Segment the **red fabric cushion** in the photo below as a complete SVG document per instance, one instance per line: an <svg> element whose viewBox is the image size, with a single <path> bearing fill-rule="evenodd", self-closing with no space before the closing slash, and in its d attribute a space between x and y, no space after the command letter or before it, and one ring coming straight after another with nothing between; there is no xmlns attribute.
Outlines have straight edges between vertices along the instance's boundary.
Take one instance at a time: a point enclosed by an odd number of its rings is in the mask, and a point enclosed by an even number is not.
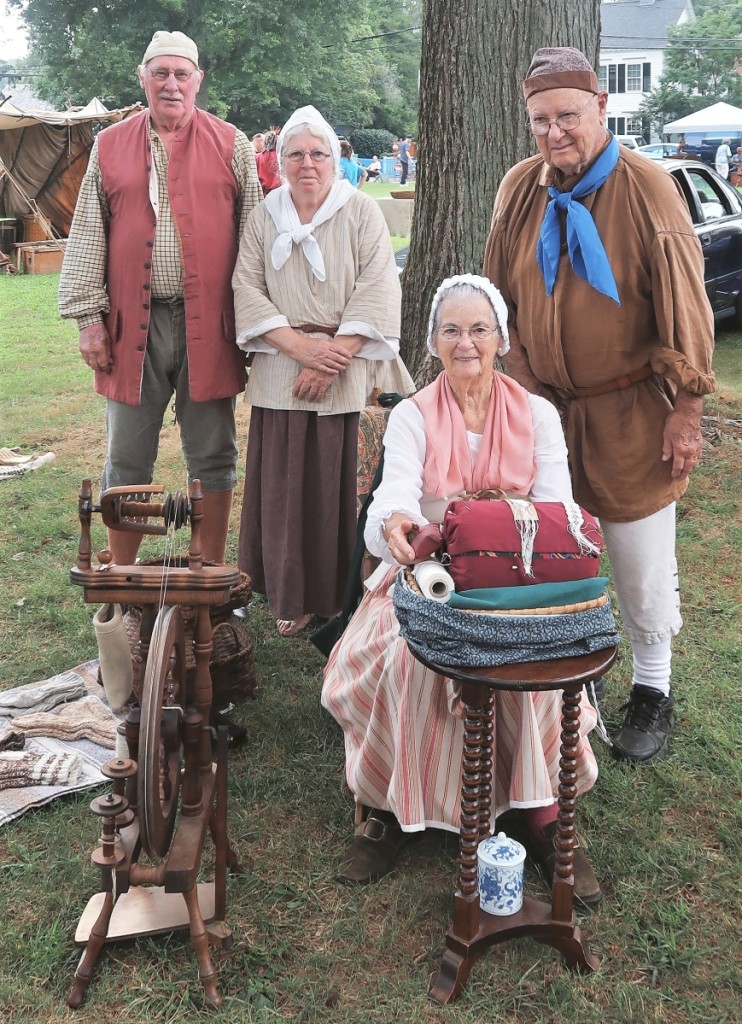
<svg viewBox="0 0 742 1024"><path fill-rule="evenodd" d="M457 499L448 506L441 528L444 549L450 558L449 570L458 591L483 588L579 580L598 576L600 553L588 553L570 533L567 514L563 504L558 502L533 502L539 518L533 546L532 574L527 576L522 555L522 541L510 506L503 500L481 499ZM582 508L582 533L600 551L603 545L598 522Z"/></svg>

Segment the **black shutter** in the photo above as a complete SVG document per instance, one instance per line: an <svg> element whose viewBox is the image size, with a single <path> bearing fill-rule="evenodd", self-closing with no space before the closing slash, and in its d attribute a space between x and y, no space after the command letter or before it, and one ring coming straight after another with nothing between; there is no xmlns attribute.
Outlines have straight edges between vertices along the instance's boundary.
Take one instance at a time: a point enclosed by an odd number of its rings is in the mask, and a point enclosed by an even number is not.
<svg viewBox="0 0 742 1024"><path fill-rule="evenodd" d="M612 64L608 66L608 93L617 93L616 82L616 65Z"/></svg>
<svg viewBox="0 0 742 1024"><path fill-rule="evenodd" d="M642 91L647 92L651 91L651 62L648 62L643 63Z"/></svg>
<svg viewBox="0 0 742 1024"><path fill-rule="evenodd" d="M625 66L626 65L622 64L618 66L618 86L616 91L619 93L625 93L626 89L625 82Z"/></svg>

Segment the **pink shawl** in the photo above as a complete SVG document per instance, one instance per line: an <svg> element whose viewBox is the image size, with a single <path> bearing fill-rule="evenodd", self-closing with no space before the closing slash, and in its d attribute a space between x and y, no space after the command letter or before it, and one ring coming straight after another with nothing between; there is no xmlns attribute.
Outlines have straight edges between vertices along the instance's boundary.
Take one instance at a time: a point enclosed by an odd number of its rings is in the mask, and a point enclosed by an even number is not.
<svg viewBox="0 0 742 1024"><path fill-rule="evenodd" d="M482 443L476 461L472 460L463 416L444 370L431 384L412 397L423 415L426 433L426 452L423 476L423 488L425 493L451 498L463 492L473 492L487 488L499 488L516 495L524 496L529 493L535 478L534 429L527 391L513 379L494 371L491 396L484 427Z"/></svg>

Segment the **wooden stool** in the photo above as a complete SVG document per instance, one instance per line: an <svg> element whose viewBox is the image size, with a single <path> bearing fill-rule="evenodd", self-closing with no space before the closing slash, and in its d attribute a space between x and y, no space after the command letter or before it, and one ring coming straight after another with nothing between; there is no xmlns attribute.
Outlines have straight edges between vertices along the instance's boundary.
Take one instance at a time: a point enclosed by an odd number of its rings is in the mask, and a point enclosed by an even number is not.
<svg viewBox="0 0 742 1024"><path fill-rule="evenodd" d="M414 656L433 671L460 683L465 712L465 733L461 780L461 817L458 886L454 896L453 922L446 936L446 947L439 973L430 991L431 997L443 1005L457 999L473 965L491 945L526 935L560 950L569 968L592 972L600 964L581 937L573 912L573 853L576 794L576 750L579 740L580 698L582 687L604 675L616 659L617 647L576 657L487 668L459 669L433 662L409 646ZM556 852L551 904L526 895L520 912L506 917L493 916L480 909L477 879L477 846L490 832L493 768L494 691L525 692L563 690Z"/></svg>

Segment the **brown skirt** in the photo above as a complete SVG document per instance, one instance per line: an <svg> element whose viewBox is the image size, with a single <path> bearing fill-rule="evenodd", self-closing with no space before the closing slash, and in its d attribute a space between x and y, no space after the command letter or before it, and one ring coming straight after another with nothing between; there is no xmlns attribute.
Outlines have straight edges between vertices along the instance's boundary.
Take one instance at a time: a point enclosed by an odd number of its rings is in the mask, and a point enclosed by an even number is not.
<svg viewBox="0 0 742 1024"><path fill-rule="evenodd" d="M245 484L239 543L239 567L251 577L253 590L266 595L272 616L289 620L310 613L329 618L340 610L355 542L357 511L357 481L358 413L320 417L314 412L274 410L252 407L248 440Z"/></svg>

